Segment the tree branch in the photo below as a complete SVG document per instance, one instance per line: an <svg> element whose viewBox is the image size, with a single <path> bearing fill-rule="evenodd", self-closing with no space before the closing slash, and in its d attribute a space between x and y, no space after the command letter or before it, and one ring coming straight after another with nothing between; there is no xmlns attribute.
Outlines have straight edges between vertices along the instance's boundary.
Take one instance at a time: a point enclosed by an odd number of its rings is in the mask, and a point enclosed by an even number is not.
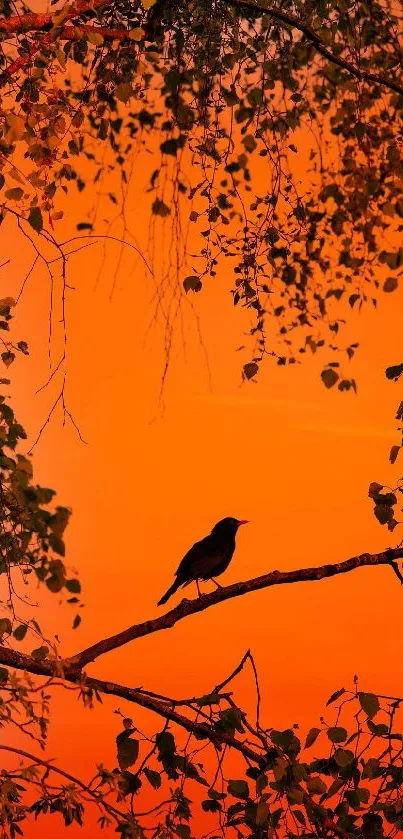
<svg viewBox="0 0 403 839"><path fill-rule="evenodd" d="M103 794L91 789L88 785L84 784L80 779L61 769L56 766L50 761L45 760L33 754L19 748L9 746L0 744L0 750L10 752L30 760L35 764L43 766L49 771L53 772L61 776L77 786L88 795L100 806L116 818L123 820L126 814L107 802Z"/></svg>
<svg viewBox="0 0 403 839"><path fill-rule="evenodd" d="M224 0L231 6L241 12L255 13L257 17L264 15L268 15L284 25L288 26L302 33L312 45L314 49L331 63L340 67L359 80L364 80L370 83L378 84L403 96L403 86L381 74L375 74L364 70L337 55L326 47L318 34L307 24L291 13L286 12L278 8L257 3L252 0ZM0 32L6 35L33 32L47 31L49 27L58 26L57 17L50 14L41 14L29 13L25 15L17 15L0 21ZM111 0L79 0L68 12L63 18L63 24L88 12L110 5ZM105 39L124 40L129 36L125 30L83 25L78 28L102 34ZM80 38L79 34L73 27L64 27L58 38L72 40ZM7 75L6 70L3 75Z"/></svg>
<svg viewBox="0 0 403 839"><path fill-rule="evenodd" d="M335 564L283 572L276 570L259 577L220 588L209 594L203 595L195 600L184 600L176 607L160 617L134 625L123 631L100 641L75 655L66 664L81 669L100 656L124 645L133 640L173 626L179 621L190 615L195 614L219 603L260 589L274 586L299 582L317 581L340 574L347 573L358 568L366 566L391 565L398 559L403 558L403 548L396 548L387 550L378 554L370 554L366 553Z"/></svg>
<svg viewBox="0 0 403 839"><path fill-rule="evenodd" d="M275 20L301 32L313 46L315 50L332 63L342 68L359 80L364 80L369 82L378 84L403 95L403 87L395 82L380 74L374 74L361 69L355 66L348 61L339 57L325 46L319 35L307 24L291 13L285 12L281 9L253 2L253 0L224 0L231 6L241 11L256 12L258 16L267 15L274 18Z"/></svg>

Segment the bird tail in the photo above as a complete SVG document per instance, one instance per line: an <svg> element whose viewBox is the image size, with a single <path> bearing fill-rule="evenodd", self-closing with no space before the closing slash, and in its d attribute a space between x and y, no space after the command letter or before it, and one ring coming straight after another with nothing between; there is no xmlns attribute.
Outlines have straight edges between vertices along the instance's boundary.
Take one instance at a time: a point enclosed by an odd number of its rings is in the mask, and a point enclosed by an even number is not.
<svg viewBox="0 0 403 839"><path fill-rule="evenodd" d="M159 606L164 605L168 600L177 590L183 583L183 581L182 581L177 577L174 582L157 604Z"/></svg>

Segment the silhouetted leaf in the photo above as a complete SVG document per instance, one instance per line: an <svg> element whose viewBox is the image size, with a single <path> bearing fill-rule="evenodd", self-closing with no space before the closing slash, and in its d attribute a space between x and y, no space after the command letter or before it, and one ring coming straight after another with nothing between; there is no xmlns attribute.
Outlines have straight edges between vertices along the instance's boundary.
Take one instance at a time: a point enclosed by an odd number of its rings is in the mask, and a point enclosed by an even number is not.
<svg viewBox="0 0 403 839"><path fill-rule="evenodd" d="M371 719L376 715L380 708L379 698L375 694L359 692L358 696L361 707L367 715Z"/></svg>
<svg viewBox="0 0 403 839"><path fill-rule="evenodd" d="M117 751L117 757L119 766L122 772L135 763L139 753L139 741L130 737L131 734L134 733L135 729L131 728L123 731L116 737Z"/></svg>

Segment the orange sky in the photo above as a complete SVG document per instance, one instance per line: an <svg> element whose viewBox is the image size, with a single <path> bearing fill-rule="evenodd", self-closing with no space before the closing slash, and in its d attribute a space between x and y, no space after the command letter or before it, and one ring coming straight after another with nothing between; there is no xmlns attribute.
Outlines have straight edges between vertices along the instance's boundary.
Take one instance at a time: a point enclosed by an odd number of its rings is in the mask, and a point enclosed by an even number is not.
<svg viewBox="0 0 403 839"><path fill-rule="evenodd" d="M152 286L133 254L125 255L114 298L109 301L110 279L107 268L94 291L101 252L91 248L72 262L68 315L68 402L88 445L81 444L70 427L62 428L58 412L33 455L36 479L58 490L58 500L74 508L67 534L67 562L79 569L85 604L82 626L73 633L70 609L59 610L55 596L45 598L44 631L59 634L66 657L102 637L160 613L155 604L171 582L178 562L192 543L206 534L217 520L228 514L251 520L239 533L236 555L222 582L229 583L269 571L340 561L359 552L380 550L399 541L399 530L392 536L376 523L366 491L371 480L395 482L400 467L388 465L388 450L396 440L394 416L400 396L398 385L385 381L384 367L401 361L401 292L383 297L378 310L354 317L348 336L362 345L350 368L358 383L358 395L326 391L319 378L321 362L307 357L303 365L284 369L267 362L256 383L241 384L239 344L244 343L245 315L232 307L223 271L193 302L199 316L212 373L210 392L203 351L199 347L193 315L184 303L186 347L176 343L166 386L164 414L158 412L158 390L163 358L160 327L155 326L144 340L150 318ZM316 725L329 695L340 686L350 687L355 673L363 690L401 694L401 589L389 568L364 569L323 582L274 588L231 601L180 623L174 629L141 640L106 656L90 667L91 674L175 696L204 694L228 673L250 646L258 665L264 697L265 725L284 728L298 721L303 728ZM90 778L99 759L111 767L116 763L114 739L121 726L111 711L119 706L138 721L146 717L110 698L99 712L84 712L71 695L61 696L55 709L48 753L64 767ZM46 352L48 281L39 271L32 279L18 308L17 331L30 342L31 354L12 368L15 410L33 440L57 392L56 385L37 397L34 392L47 379ZM4 276L2 294L11 292L29 258L16 238L14 261ZM138 210L142 197L133 192L134 223L144 232L147 209ZM240 702L250 696L251 680L240 679ZM50 836L59 825L41 821L37 831ZM91 819L78 834L86 839L94 835Z"/></svg>

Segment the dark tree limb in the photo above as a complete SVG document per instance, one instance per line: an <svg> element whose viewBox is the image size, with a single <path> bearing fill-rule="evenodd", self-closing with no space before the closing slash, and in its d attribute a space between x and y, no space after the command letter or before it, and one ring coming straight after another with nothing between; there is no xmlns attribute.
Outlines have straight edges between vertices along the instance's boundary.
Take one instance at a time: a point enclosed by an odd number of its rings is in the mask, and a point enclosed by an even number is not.
<svg viewBox="0 0 403 839"><path fill-rule="evenodd" d="M81 669L97 658L134 640L174 626L177 622L191 615L202 611L221 602L244 595L253 591L274 586L299 582L317 581L340 574L346 573L365 566L393 565L397 559L403 558L403 547L387 550L378 554L365 553L339 563L283 572L276 570L259 577L220 588L209 594L203 595L195 600L184 600L176 607L160 617L134 625L121 632L97 642L74 656L67 662L68 666Z"/></svg>

